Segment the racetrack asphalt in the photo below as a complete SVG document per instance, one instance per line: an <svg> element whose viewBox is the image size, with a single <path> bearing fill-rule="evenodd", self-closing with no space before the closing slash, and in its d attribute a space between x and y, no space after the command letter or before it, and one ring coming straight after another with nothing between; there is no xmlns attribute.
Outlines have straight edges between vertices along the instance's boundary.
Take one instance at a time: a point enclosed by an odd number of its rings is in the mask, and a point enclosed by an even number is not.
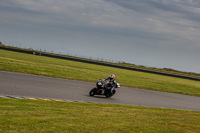
<svg viewBox="0 0 200 133"><path fill-rule="evenodd" d="M117 89L116 93L112 98L107 98L104 96L92 96L94 97L89 96L89 92L94 86L95 88L95 83L64 79L41 76L39 76L10 72L0 71L0 96L14 96L23 97L42 98L62 100L77 101L81 101L95 103L102 103L119 104L151 107L168 108L188 110L196 111L200 111L200 97L191 96L178 94L168 93L156 91L126 87L122 86L123 87Z"/></svg>

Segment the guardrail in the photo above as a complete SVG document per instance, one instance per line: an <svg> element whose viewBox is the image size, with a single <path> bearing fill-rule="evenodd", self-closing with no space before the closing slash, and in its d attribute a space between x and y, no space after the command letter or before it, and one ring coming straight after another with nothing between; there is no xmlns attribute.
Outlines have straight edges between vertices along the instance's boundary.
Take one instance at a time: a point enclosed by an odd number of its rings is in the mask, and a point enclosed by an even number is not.
<svg viewBox="0 0 200 133"><path fill-rule="evenodd" d="M154 71L143 69L132 67L125 66L119 65L108 63L95 61L87 59L67 56L63 56L54 54L47 53L33 50L17 49L13 48L3 47L0 46L0 49L2 49L11 51L20 52L24 53L37 55L50 57L62 59L75 61L87 63L93 64L106 66L118 68L124 69L137 71L150 73L162 75L168 76L181 78L193 80L200 81L200 78L198 78L186 76L173 74L160 72L156 71Z"/></svg>

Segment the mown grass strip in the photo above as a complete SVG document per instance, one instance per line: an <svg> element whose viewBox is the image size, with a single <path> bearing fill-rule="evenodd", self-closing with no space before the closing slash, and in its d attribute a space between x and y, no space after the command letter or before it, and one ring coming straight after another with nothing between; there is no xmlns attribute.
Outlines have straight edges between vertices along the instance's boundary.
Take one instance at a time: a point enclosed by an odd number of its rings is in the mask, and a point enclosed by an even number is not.
<svg viewBox="0 0 200 133"><path fill-rule="evenodd" d="M170 109L163 109L121 105L101 104L67 102L31 100L23 99L12 99L0 98L0 132L4 133L5 132L81 132L94 133L92 132L101 133L105 132L107 133L112 132L116 133L121 132L150 132L148 133L157 132L200 132L200 112L189 111Z"/></svg>
<svg viewBox="0 0 200 133"><path fill-rule="evenodd" d="M153 90L175 93L190 95L196 96L200 96L200 81L194 81L190 80L171 77L153 74L135 71L127 70L116 68L109 67L96 65L72 61L39 56L21 53L8 51L4 50L0 50L0 70L4 71L8 71L24 73L39 75L54 77L85 81L95 82L99 79L104 78L113 73L116 75L116 80L121 83L122 86L134 87L137 88Z"/></svg>

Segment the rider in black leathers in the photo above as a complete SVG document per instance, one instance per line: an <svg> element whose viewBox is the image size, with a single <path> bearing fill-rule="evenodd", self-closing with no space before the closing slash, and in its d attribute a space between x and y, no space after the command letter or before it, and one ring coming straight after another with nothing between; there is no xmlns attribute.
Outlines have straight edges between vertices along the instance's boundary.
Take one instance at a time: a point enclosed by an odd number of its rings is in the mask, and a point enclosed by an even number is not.
<svg viewBox="0 0 200 133"><path fill-rule="evenodd" d="M115 87L116 89L117 83L115 80L115 75L113 74L112 73L109 77L104 79L105 83L106 81L107 83L105 87L105 90L109 89L107 88L110 87Z"/></svg>

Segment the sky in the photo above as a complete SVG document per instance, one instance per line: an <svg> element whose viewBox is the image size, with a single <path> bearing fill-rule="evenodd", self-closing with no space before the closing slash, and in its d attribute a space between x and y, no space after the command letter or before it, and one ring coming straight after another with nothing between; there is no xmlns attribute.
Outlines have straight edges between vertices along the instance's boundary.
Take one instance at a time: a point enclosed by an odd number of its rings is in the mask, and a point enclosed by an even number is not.
<svg viewBox="0 0 200 133"><path fill-rule="evenodd" d="M171 68L176 70L200 73L200 0L1 0L0 5L0 41L7 45L11 45L26 48L33 48L65 54L77 55L87 57L107 59L117 61L122 61L133 64L159 68Z"/></svg>

